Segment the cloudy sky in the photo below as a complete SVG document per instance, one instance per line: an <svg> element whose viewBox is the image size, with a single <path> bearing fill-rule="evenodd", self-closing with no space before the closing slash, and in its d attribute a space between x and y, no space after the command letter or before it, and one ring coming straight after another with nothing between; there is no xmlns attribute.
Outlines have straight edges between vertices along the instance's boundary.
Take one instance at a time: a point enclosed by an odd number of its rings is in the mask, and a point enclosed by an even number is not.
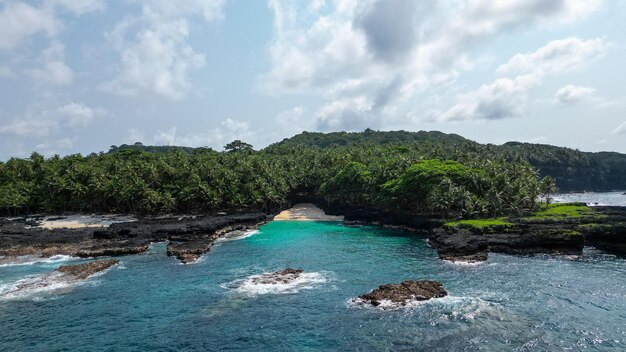
<svg viewBox="0 0 626 352"><path fill-rule="evenodd" d="M47 155L108 150L109 146L140 141L145 144L207 146L218 149L233 139L244 139L258 148L303 131L359 131L368 127L383 130L437 130L459 134L478 141L500 144L510 140L552 144L592 151L626 151L626 1L614 0L310 0L50 0L30 1L0 0L0 159L29 155L34 149Z"/></svg>

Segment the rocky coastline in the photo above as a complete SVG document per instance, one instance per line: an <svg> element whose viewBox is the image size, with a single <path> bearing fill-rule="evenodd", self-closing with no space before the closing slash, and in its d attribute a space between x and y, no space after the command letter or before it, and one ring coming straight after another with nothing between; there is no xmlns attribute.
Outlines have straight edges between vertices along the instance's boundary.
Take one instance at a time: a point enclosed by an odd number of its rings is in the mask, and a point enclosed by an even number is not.
<svg viewBox="0 0 626 352"><path fill-rule="evenodd" d="M270 220L272 216L259 212L210 216L144 218L134 222L117 223L101 228L74 228L52 229L33 226L20 220L0 220L0 256L14 257L27 255L45 257L62 254L80 257L95 257L129 255L145 252L153 242L168 242L167 255L176 257L184 263L191 263L207 252L218 238L231 231L258 227Z"/></svg>
<svg viewBox="0 0 626 352"><path fill-rule="evenodd" d="M342 215L347 226L375 225L406 230L427 237L430 244L443 260L471 262L486 261L490 252L518 255L529 255L542 253L560 255L580 255L586 245L617 255L626 256L626 207L606 206L589 208L593 216L571 219L508 219L511 223L506 226L497 225L485 227L461 226L448 226L445 221L426 215L384 211L370 208L349 208L326 203L316 199L301 197L292 201L318 204L329 215ZM61 254L87 258L138 254L146 251L152 242L168 242L166 255L175 257L185 264L192 263L209 250L217 239L233 231L240 231L255 228L273 219L273 215L259 212L211 216L205 215L177 217L173 216L145 218L132 222L114 223L107 227L95 228L76 228L60 229L37 227L23 221L0 220L0 256L11 257L30 255L45 257Z"/></svg>
<svg viewBox="0 0 626 352"><path fill-rule="evenodd" d="M426 214L414 214L399 212L392 212L368 208L349 208L317 201L326 213L332 215L341 214L345 216L344 223L351 226L366 225L375 225L406 230L427 237L430 245L437 250L440 258L444 260L468 262L478 262L487 260L489 252L517 255L550 254L559 255L580 255L586 246L593 247L615 255L626 256L626 207L614 206L601 206L589 207L592 216L568 219L538 219L511 218L511 226L491 226L483 228L468 226L453 227L447 226L445 221Z"/></svg>

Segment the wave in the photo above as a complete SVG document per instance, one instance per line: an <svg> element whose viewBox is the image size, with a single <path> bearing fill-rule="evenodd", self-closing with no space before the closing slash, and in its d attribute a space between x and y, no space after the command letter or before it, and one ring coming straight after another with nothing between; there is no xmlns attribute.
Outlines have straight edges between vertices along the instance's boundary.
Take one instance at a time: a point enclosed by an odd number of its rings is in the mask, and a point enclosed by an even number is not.
<svg viewBox="0 0 626 352"><path fill-rule="evenodd" d="M77 279L69 275L56 271L40 275L30 276L12 283L0 285L0 299L5 301L9 300L40 299L53 295L67 293L79 285L85 284L89 280L103 275L112 268L108 268L87 277L87 279Z"/></svg>
<svg viewBox="0 0 626 352"><path fill-rule="evenodd" d="M483 265L487 262L485 261L457 261L447 260L443 260L444 263L455 266L464 267L474 267L478 266Z"/></svg>
<svg viewBox="0 0 626 352"><path fill-rule="evenodd" d="M357 298L352 298L347 301L348 307L370 309L380 311L393 311L404 310L410 312L415 312L424 309L435 311L438 318L445 320L473 320L481 314L488 314L502 317L505 314L499 304L476 297L462 297L449 295L441 298L435 298L423 301L413 300L409 300L402 303L385 300L381 300L380 306L374 306L368 301Z"/></svg>
<svg viewBox="0 0 626 352"><path fill-rule="evenodd" d="M259 233L260 231L255 229L253 230L248 230L244 231L238 230L230 232L225 235L217 240L218 241L230 241L241 240L250 237Z"/></svg>
<svg viewBox="0 0 626 352"><path fill-rule="evenodd" d="M328 277L328 273L317 272L303 273L294 278L288 278L283 281L279 281L269 282L266 278L275 273L266 272L262 274L254 275L242 280L236 280L225 285L222 285L222 287L247 296L254 296L270 294L295 294L302 290L315 289L329 281Z"/></svg>
<svg viewBox="0 0 626 352"><path fill-rule="evenodd" d="M65 262L70 261L80 260L82 258L65 255L56 255L49 257L44 257L32 256L28 256L10 257L0 257L0 267L23 266L28 265L41 264L52 264Z"/></svg>
<svg viewBox="0 0 626 352"><path fill-rule="evenodd" d="M54 272L47 274L34 276L19 280L11 284L7 284L0 286L0 300L16 300L30 298L36 298L43 294L68 292L76 283L75 281L67 280L67 276L61 273Z"/></svg>

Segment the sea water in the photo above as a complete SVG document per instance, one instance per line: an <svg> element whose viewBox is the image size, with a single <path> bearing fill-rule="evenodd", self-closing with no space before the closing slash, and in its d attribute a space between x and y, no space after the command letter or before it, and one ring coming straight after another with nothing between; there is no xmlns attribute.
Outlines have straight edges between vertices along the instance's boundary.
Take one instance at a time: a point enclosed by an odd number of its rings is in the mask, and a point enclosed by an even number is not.
<svg viewBox="0 0 626 352"><path fill-rule="evenodd" d="M270 222L255 233L219 242L197 263L185 266L165 254L165 244L155 244L144 254L120 257L122 263L83 283L54 287L42 291L31 288L7 295L22 280L39 281L60 265L83 262L77 258L59 257L52 260L0 267L0 351L416 351L454 351L459 350L516 351L626 351L626 260L589 248L580 256L558 257L543 255L525 257L490 254L488 261L477 265L455 264L440 260L425 238L401 231L372 227L347 227L338 222ZM356 303L354 298L386 283L397 283L408 280L440 280L449 293L447 297L402 307L375 307ZM252 278L289 267L305 269L305 274L295 281L279 285L256 284Z"/></svg>

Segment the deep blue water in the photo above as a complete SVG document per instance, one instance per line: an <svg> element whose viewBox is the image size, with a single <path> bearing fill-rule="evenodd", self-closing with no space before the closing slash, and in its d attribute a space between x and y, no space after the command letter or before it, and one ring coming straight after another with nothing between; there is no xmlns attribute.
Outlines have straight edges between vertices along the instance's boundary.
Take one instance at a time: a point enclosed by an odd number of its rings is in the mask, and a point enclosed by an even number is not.
<svg viewBox="0 0 626 352"><path fill-rule="evenodd" d="M121 257L122 264L74 288L33 294L26 292L6 298L6 293L18 281L50 272L62 262L0 267L0 312L0 351L364 351L407 350L444 351L467 350L504 351L584 350L589 351L626 351L626 260L588 249L582 257L561 258L546 256L520 257L492 254L486 263L473 266L458 265L440 261L424 239L403 232L372 227L350 228L337 223L307 222L272 222L261 228L259 233L243 239L220 242L196 264L182 265L165 255L165 244L156 244L146 254ZM407 279L433 279L442 281L451 296L408 308L390 310L354 305L350 299L385 283L395 283ZM294 286L263 287L251 285L247 277L286 268L302 268L309 274Z"/></svg>

